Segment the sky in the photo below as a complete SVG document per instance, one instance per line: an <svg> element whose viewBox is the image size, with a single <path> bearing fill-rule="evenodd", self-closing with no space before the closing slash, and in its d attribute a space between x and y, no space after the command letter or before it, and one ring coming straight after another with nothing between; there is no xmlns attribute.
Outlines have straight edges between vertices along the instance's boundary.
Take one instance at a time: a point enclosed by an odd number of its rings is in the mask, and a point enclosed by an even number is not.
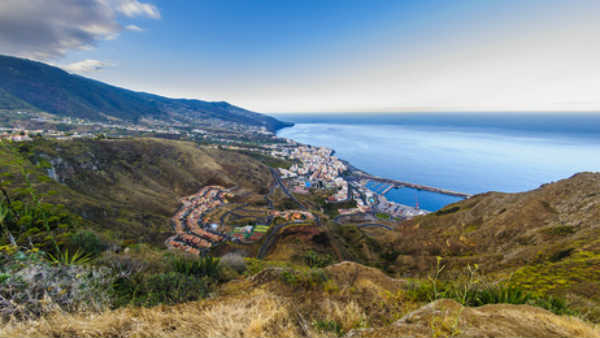
<svg viewBox="0 0 600 338"><path fill-rule="evenodd" d="M421 1L291 0L0 0L0 53L43 61L69 71L122 87L166 96L228 102L252 110L265 113L307 112L436 112L585 111L600 112L600 0L487 0Z"/></svg>

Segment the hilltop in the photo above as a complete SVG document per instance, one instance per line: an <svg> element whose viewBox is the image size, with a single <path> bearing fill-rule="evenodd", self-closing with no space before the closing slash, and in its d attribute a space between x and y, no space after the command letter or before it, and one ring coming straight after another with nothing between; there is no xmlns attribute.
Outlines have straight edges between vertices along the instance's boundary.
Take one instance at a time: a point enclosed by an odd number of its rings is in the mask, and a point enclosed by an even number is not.
<svg viewBox="0 0 600 338"><path fill-rule="evenodd" d="M0 110L16 111L18 110L47 112L56 116L78 118L95 121L108 121L121 120L129 122L138 122L144 119L155 119L171 122L192 123L204 120L212 120L261 127L274 131L290 124L265 115L249 111L225 102L211 102L188 99L174 99L117 87L84 77L68 73L61 69L39 62L8 56L0 55Z"/></svg>

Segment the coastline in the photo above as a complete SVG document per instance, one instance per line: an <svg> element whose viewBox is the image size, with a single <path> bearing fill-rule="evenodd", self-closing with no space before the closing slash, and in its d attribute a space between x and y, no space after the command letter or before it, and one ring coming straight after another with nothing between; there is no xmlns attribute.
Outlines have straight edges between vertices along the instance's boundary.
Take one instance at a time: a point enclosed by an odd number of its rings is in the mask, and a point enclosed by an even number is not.
<svg viewBox="0 0 600 338"><path fill-rule="evenodd" d="M384 205L389 206L385 209L396 206L404 210L408 210L413 214L419 214L423 212L429 213L440 209L431 210L419 208L418 199L416 207L411 206L386 196L389 191L400 188L406 188L420 192L424 191L446 196L458 197L464 199L473 196L472 194L458 192L436 187L422 185L417 183L404 182L380 176L374 175L365 170L359 168L355 166L348 160L342 159L336 156L336 150L332 148L301 142L288 137L280 136L276 134L276 137L286 140L289 143L293 143L299 146L307 146L315 148L325 148L330 150L330 156L334 157L348 168L342 177L349 183L362 186L376 195L376 203L380 202ZM369 181L380 182L392 182L391 187L384 193L377 192L367 187Z"/></svg>

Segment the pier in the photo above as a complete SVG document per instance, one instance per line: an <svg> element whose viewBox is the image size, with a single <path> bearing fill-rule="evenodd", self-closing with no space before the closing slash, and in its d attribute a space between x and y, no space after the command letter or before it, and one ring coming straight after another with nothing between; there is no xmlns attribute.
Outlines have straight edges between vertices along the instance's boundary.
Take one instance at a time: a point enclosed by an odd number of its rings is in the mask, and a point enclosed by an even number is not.
<svg viewBox="0 0 600 338"><path fill-rule="evenodd" d="M374 176L366 175L357 175L358 178L362 179L366 179L377 182L389 184L387 188L380 193L384 195L392 189L403 187L413 188L414 189L433 192L448 195L460 197L465 198L469 198L474 195L471 194L460 192L434 187L428 186L407 182L391 179Z"/></svg>

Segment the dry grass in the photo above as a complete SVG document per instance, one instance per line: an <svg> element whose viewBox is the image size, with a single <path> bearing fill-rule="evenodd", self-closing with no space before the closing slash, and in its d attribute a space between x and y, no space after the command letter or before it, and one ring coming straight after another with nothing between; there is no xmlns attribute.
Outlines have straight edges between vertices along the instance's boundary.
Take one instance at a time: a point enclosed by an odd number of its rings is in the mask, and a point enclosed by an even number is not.
<svg viewBox="0 0 600 338"><path fill-rule="evenodd" d="M548 311L539 308L525 305L494 304L476 308L464 307L453 300L443 299L429 304L407 315L394 324L389 326L374 329L358 330L351 332L352 337L380 337L401 336L424 337L448 337L452 336L469 337L600 337L600 330L574 317L555 315Z"/></svg>
<svg viewBox="0 0 600 338"><path fill-rule="evenodd" d="M27 321L12 321L0 328L0 336L20 337L29 336L94 337L112 336L117 337L170 337L193 336L228 337L265 337L334 336L340 332L318 331L315 322L335 322L343 332L369 325L381 325L382 321L376 318L398 317L399 314L392 315L391 311L396 311L395 307L402 304L389 297L392 292L382 285L391 286L395 283L375 277L373 282L368 281L370 268L348 262L332 267L332 273L342 278L330 279L336 286L335 290L293 288L276 276L260 281L249 279L233 281L222 286L214 298L172 306L159 306L152 308L126 308L99 313L73 314L58 312L37 320ZM347 281L342 283L344 275L357 272L353 286Z"/></svg>
<svg viewBox="0 0 600 338"><path fill-rule="evenodd" d="M404 281L391 279L371 268L348 262L344 262L328 267L329 281L337 287L328 289L293 287L286 284L276 275L277 269L271 269L271 274L262 274L264 278L251 278L229 282L222 286L213 298L172 306L159 306L151 308L126 308L98 313L73 314L58 312L36 320L24 321L12 321L0 326L0 337L184 337L318 337L332 337L349 332L354 335L375 336L414 336L418 337L455 335L476 337L483 336L546 336L550 337L563 336L600 337L600 330L576 318L555 315L540 308L501 304L472 308L464 307L452 300L440 300L423 307L404 298L400 286ZM323 323L335 323L335 329L323 329Z"/></svg>
<svg viewBox="0 0 600 338"><path fill-rule="evenodd" d="M104 312L99 314L87 314L79 315L59 313L34 321L9 323L0 329L0 336L19 337L44 336L77 337L187 337L195 336L214 337L259 337L272 336L289 337L302 335L300 329L291 313L289 304L282 298L258 289L246 297L236 297L218 301L212 300L201 302L193 302L176 306L160 306L152 308L130 308Z"/></svg>

